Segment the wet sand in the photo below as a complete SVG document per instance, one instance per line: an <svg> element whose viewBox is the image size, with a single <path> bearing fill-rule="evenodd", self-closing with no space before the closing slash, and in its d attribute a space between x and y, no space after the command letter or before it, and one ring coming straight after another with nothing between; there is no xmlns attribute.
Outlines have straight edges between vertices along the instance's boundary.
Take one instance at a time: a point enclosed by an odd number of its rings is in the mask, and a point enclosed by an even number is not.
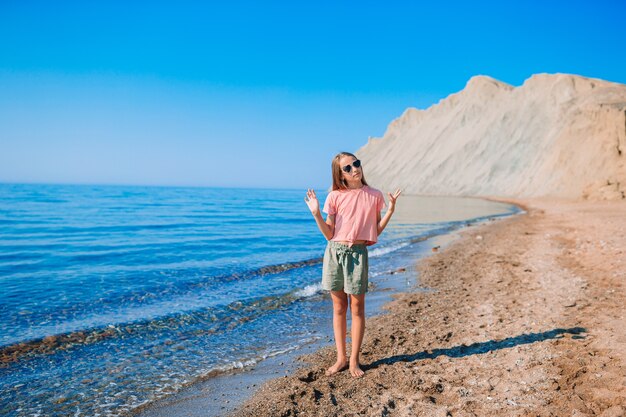
<svg viewBox="0 0 626 417"><path fill-rule="evenodd" d="M324 376L324 370L335 362L334 347L326 347L302 358L305 365L288 375L267 382L234 414L238 416L344 416L348 415L389 416L623 416L626 412L626 321L625 317L626 245L626 206L624 202L578 202L538 199L512 202L523 206L529 213L462 230L460 239L420 262L417 267L420 285L434 290L400 294L387 307L387 313L368 320L362 351L364 378L354 379L347 370L331 377Z"/></svg>

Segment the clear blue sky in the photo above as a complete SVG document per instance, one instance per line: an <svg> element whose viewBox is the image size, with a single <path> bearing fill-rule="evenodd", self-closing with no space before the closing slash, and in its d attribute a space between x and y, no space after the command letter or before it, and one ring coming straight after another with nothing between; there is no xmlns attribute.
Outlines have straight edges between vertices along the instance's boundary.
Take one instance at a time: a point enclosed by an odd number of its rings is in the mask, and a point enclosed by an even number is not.
<svg viewBox="0 0 626 417"><path fill-rule="evenodd" d="M382 136L389 122L409 107L426 108L462 88L472 75L483 74L517 86L532 74L562 72L626 83L626 1L423 2L413 1L337 1L230 1L208 6L202 2L34 2L26 0L0 2L0 182L84 183L298 188L326 188L330 182L330 158L340 150L355 151L371 136Z"/></svg>

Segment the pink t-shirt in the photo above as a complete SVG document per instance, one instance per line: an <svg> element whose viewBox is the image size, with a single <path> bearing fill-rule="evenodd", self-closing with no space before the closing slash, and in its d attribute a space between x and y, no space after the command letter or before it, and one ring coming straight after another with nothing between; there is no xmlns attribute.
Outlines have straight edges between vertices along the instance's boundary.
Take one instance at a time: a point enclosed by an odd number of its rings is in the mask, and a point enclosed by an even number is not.
<svg viewBox="0 0 626 417"><path fill-rule="evenodd" d="M364 240L368 246L377 242L377 215L385 205L384 197L381 191L365 185L358 189L335 190L330 192L326 199L323 209L324 212L330 215L335 215L335 230L331 241L346 241L353 242L359 240Z"/></svg>

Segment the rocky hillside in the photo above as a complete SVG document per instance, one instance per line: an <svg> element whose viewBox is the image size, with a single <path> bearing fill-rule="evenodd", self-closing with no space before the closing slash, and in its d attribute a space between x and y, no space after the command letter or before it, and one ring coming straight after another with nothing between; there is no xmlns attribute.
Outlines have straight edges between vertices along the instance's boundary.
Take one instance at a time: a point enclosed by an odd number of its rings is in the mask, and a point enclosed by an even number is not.
<svg viewBox="0 0 626 417"><path fill-rule="evenodd" d="M544 196L591 199L624 199L626 195L626 85L566 74L537 74L526 80L522 86L515 87L486 76L472 77L463 90L449 96L425 110L410 108L390 124L383 138L372 138L355 153L364 161L365 176L370 184L387 191L398 187L412 194L529 197Z"/></svg>

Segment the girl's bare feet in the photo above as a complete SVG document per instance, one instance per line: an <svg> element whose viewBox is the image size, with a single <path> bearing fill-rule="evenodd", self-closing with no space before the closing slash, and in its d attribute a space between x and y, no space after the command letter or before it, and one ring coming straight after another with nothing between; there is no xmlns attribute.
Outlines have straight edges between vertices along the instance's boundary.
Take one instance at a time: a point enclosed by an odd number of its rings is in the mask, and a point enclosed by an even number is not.
<svg viewBox="0 0 626 417"><path fill-rule="evenodd" d="M360 366L358 362L354 362L354 363L351 361L349 369L350 369L350 372L353 377L358 378L362 377L364 375L364 371L360 368Z"/></svg>
<svg viewBox="0 0 626 417"><path fill-rule="evenodd" d="M341 371L345 370L348 364L346 360L340 361L342 360L337 360L337 362L332 366L327 369L325 373L326 376L330 376L335 374Z"/></svg>

